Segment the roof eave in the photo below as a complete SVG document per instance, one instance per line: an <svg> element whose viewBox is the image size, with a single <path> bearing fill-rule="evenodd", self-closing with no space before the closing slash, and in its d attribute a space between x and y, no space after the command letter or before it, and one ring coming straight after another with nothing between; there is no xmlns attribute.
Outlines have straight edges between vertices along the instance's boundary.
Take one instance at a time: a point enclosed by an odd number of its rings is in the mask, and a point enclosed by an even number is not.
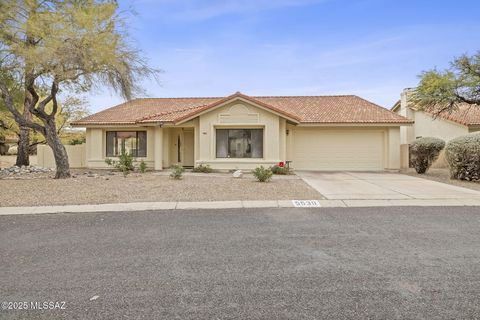
<svg viewBox="0 0 480 320"><path fill-rule="evenodd" d="M390 111L394 112L398 111L396 110L401 107L401 100L399 100L391 107Z"/></svg>
<svg viewBox="0 0 480 320"><path fill-rule="evenodd" d="M133 127L137 126L141 127L148 126L157 125L160 123L153 123L155 122L147 123L126 122L98 122L92 123L94 122L90 123L71 123L72 128L73 127L85 127L83 128L90 127L116 127L133 126Z"/></svg>
<svg viewBox="0 0 480 320"><path fill-rule="evenodd" d="M358 122L351 121L353 122L302 122L298 125L301 126L410 126L414 124L414 121L402 122L362 122L356 121Z"/></svg>

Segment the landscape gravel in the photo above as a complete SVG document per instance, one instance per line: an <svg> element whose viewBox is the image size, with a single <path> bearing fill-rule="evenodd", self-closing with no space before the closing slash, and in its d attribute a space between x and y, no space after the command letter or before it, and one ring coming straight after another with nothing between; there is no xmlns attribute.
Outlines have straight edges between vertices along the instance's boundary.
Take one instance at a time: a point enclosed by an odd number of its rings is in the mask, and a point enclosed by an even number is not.
<svg viewBox="0 0 480 320"><path fill-rule="evenodd" d="M480 191L480 181L468 181L462 180L450 179L450 174L448 168L431 168L424 174L417 174L414 169L410 168L402 173L413 176L430 180L444 183L461 187L468 188L474 190Z"/></svg>
<svg viewBox="0 0 480 320"><path fill-rule="evenodd" d="M35 206L81 204L121 203L128 202L173 201L218 201L241 200L266 200L323 199L322 195L295 176L287 180L283 177L274 177L270 183L261 183L248 176L237 180L229 174L220 174L186 175L180 180L174 180L167 176L150 173L141 174L134 173L125 178L119 172L100 171L71 170L75 178L55 180L51 177L55 173L43 174L42 178L18 179L0 179L0 206Z"/></svg>

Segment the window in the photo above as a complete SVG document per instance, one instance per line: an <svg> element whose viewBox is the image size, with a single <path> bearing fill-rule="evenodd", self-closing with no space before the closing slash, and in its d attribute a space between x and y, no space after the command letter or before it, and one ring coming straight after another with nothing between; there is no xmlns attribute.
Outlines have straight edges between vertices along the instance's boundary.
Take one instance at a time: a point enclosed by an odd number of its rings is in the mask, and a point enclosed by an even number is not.
<svg viewBox="0 0 480 320"><path fill-rule="evenodd" d="M216 158L263 158L263 129L216 129Z"/></svg>
<svg viewBox="0 0 480 320"><path fill-rule="evenodd" d="M147 152L146 151L146 131L108 131L106 135L106 156L109 157L119 156L124 148L127 153L131 154L135 157L146 157Z"/></svg>

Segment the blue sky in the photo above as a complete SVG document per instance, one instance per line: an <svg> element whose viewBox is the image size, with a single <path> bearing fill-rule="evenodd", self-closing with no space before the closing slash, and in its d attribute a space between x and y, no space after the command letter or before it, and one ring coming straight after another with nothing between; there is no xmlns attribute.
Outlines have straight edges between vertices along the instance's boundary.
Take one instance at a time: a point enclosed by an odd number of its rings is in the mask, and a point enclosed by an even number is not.
<svg viewBox="0 0 480 320"><path fill-rule="evenodd" d="M413 1L361 0L355 1L337 0L165 0L119 0L122 8L133 8L138 14L129 18L131 35L154 67L164 70L160 77L161 84L146 80L144 86L149 97L204 96L224 96L239 91L249 95L320 95L355 94L386 107L391 107L398 98L402 88L416 86L419 72L433 67L445 68L453 57L480 50L480 1L456 1L436 0ZM98 111L122 101L108 90L97 90L88 96L92 111Z"/></svg>

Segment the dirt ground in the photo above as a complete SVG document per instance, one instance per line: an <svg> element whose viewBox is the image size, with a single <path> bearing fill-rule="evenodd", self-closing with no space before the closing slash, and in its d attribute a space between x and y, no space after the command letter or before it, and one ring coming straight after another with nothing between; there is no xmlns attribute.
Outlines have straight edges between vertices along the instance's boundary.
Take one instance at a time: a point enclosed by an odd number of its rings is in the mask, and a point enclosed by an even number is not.
<svg viewBox="0 0 480 320"><path fill-rule="evenodd" d="M0 156L0 168L10 167L14 165L16 161L16 155L6 155L4 156ZM33 165L37 165L37 157L35 154L34 156L30 156L30 164Z"/></svg>
<svg viewBox="0 0 480 320"><path fill-rule="evenodd" d="M426 179L435 181L449 184L474 190L480 191L480 182L474 182L461 180L451 179L450 178L449 170L445 168L440 169L436 168L430 168L426 174L417 174L413 168L411 168L406 171L401 173L413 176Z"/></svg>
<svg viewBox="0 0 480 320"><path fill-rule="evenodd" d="M229 174L186 174L182 180L173 180L166 173L162 174L148 173L142 174L134 173L125 178L118 173L111 175L106 172L94 172L99 175L95 177L89 177L79 170L72 170L76 178L57 180L50 178L53 173L32 179L0 179L0 206L35 206L77 204L89 204L164 201L210 201L233 200L281 200L304 199L323 199L320 194L296 176L275 176L270 183L258 183L250 175L236 180Z"/></svg>

